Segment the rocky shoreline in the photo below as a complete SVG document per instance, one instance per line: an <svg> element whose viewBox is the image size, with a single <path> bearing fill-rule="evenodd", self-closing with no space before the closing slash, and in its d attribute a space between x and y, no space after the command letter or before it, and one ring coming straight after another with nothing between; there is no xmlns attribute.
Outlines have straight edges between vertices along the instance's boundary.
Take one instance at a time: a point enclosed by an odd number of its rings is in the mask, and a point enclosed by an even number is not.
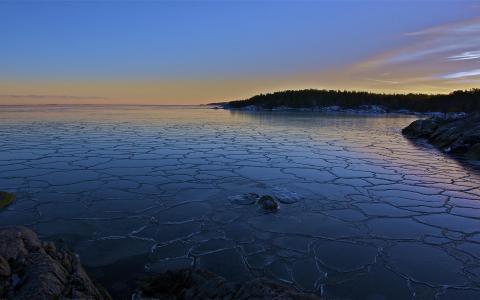
<svg viewBox="0 0 480 300"><path fill-rule="evenodd" d="M335 113L359 113L378 114L382 114L387 113L390 111L384 107L375 105L363 105L356 108L343 108L339 106L310 107L294 107L282 106L271 108L266 108L261 106L255 105L250 105L242 107L232 107L228 104L226 104L216 108L221 108L229 110L244 111L297 111L312 112ZM405 109L404 113L412 113L406 110Z"/></svg>
<svg viewBox="0 0 480 300"><path fill-rule="evenodd" d="M455 115L434 116L428 119L420 120L415 121L401 131L408 138L416 139L423 138L446 153L459 154L465 155L468 159L480 160L480 113L474 113L465 116Z"/></svg>
<svg viewBox="0 0 480 300"><path fill-rule="evenodd" d="M34 232L26 227L13 226L0 228L0 299L111 299L108 293L88 276L75 255L66 249L57 248L53 242L42 242Z"/></svg>
<svg viewBox="0 0 480 300"><path fill-rule="evenodd" d="M267 108L257 105L249 105L241 107L233 107L227 103L228 104L214 105L210 108L215 109L222 109L236 111L261 112L265 111L280 112L313 112L333 114L356 114L379 115L387 114L408 115L445 118L446 115L461 117L465 116L466 114L462 112L454 113L432 112L420 112L403 109L393 110L380 105L363 105L353 108L345 108L340 106L306 107L294 107L282 106L271 108Z"/></svg>
<svg viewBox="0 0 480 300"><path fill-rule="evenodd" d="M374 105L364 105L357 108L343 108L339 106L334 106L303 108L284 107L266 108L256 105L250 105L242 107L231 107L228 103L220 106L214 106L213 109L223 109L237 111L247 111L251 112L274 111L286 112L290 111L299 112L316 112L330 114L365 115L383 115L387 114L396 115L412 115L429 118L417 120L402 130L403 135L412 139L426 139L432 144L447 153L466 155L467 159L480 160L480 113L477 112L469 114L461 112L446 113L438 112L418 112L406 110L390 110L385 107Z"/></svg>
<svg viewBox="0 0 480 300"><path fill-rule="evenodd" d="M207 271L190 268L173 271L170 271L154 276L148 278L139 283L139 291L131 298L135 300L146 299L177 299L181 300L224 299L240 300L255 299L299 300L303 299L308 300L320 300L320 298L314 294L302 293L291 288L270 280L262 278L255 279L242 283L229 282L222 277Z"/></svg>
<svg viewBox="0 0 480 300"><path fill-rule="evenodd" d="M108 291L89 277L76 255L63 247L58 247L52 242L41 241L33 231L25 227L19 226L0 227L0 299L89 299L108 300L112 299ZM137 283L137 289L131 298L136 300L145 299L162 299L166 300L181 299L270 299L295 300L305 299L315 300L320 298L313 294L303 293L282 284L263 278L258 278L243 283L231 282L222 277L207 271L191 268L155 274L145 274L144 278Z"/></svg>

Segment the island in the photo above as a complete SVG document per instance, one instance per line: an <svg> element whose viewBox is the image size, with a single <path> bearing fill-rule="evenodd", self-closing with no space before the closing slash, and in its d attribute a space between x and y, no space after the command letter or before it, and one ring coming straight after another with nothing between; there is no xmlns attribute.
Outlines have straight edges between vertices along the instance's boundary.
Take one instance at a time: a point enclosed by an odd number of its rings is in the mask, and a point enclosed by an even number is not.
<svg viewBox="0 0 480 300"><path fill-rule="evenodd" d="M211 103L214 107L227 109L256 111L257 110L296 110L330 112L400 113L462 113L467 112L480 111L480 89L462 90L455 91L448 94L423 94L419 93L399 94L388 94L357 91L324 90L308 89L303 90L289 90L257 95L247 99L231 101L222 103Z"/></svg>

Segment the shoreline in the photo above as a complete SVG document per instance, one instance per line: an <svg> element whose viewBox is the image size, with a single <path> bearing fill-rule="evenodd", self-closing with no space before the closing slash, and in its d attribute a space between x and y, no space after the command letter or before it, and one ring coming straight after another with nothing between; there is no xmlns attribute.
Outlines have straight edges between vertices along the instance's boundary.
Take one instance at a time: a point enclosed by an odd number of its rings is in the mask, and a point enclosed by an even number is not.
<svg viewBox="0 0 480 300"><path fill-rule="evenodd" d="M437 148L444 153L449 154L464 154L469 158L475 160L480 160L480 113L472 113L467 115L454 117L443 117L433 116L429 118L416 120L402 130L402 134L407 138L412 139L426 139L429 143Z"/></svg>
<svg viewBox="0 0 480 300"><path fill-rule="evenodd" d="M263 299L274 298L289 300L299 299L320 300L319 296L312 293L302 292L279 281L259 276L242 282L228 280L221 276L207 270L192 267L168 270L163 272L141 272L137 278L129 278L127 282L118 282L119 286L126 283L131 287L123 286L122 291L125 295L115 297L113 291L103 284L83 266L77 254L63 245L47 240L43 240L30 228L23 226L0 226L0 241L2 245L0 249L0 299L86 299L109 300L121 298L138 300L157 299L248 299L259 297Z"/></svg>
<svg viewBox="0 0 480 300"><path fill-rule="evenodd" d="M408 116L431 117L435 117L449 119L455 119L467 116L468 114L464 112L441 112L437 111L425 112L412 111L404 109L396 110L390 110L380 106L374 105L367 105L356 108L343 108L339 106L311 107L304 107L300 108L283 106L271 108L267 108L256 105L250 105L242 107L231 107L227 104L223 105L217 105L210 108L216 110L220 109L232 111L251 112L312 112L330 114L364 115L403 115Z"/></svg>

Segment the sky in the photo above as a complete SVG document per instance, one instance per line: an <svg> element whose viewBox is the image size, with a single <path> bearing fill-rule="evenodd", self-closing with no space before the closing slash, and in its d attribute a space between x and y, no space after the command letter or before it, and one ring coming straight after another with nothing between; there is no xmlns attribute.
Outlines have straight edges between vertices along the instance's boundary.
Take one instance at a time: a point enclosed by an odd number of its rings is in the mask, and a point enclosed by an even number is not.
<svg viewBox="0 0 480 300"><path fill-rule="evenodd" d="M361 1L38 1L0 0L0 104L116 104L195 104L242 99L258 94L280 90L310 88L360 90L395 93L417 92L428 93L447 93L454 90L480 87L480 1L407 1L403 0Z"/></svg>

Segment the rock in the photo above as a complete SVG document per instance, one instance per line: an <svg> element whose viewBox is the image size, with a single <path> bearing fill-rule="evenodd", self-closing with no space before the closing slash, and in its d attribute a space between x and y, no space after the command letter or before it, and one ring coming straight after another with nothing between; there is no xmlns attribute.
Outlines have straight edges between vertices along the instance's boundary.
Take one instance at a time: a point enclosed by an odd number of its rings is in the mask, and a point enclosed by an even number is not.
<svg viewBox="0 0 480 300"><path fill-rule="evenodd" d="M303 299L306 300L318 300L321 298L313 294L301 293L293 289L270 280L262 278L258 278L245 283L244 283L235 295L234 299L240 299L244 300L251 299L277 299L288 300L286 299L299 300Z"/></svg>
<svg viewBox="0 0 480 300"><path fill-rule="evenodd" d="M0 191L0 209L1 209L7 206L12 203L15 199L15 195L4 191Z"/></svg>
<svg viewBox="0 0 480 300"><path fill-rule="evenodd" d="M1 256L0 257L0 297L4 297L1 295L4 295L9 285L9 279L11 275L11 270L9 265L7 261Z"/></svg>
<svg viewBox="0 0 480 300"><path fill-rule="evenodd" d="M143 280L139 285L139 291L131 298L136 300L153 298L162 300L171 299L230 299L235 300L258 299L280 299L284 300L295 299L308 299L313 300L320 299L317 295L302 293L298 292L294 289L263 278L255 279L242 284L226 281L224 278L207 271L190 268L174 271L168 271Z"/></svg>
<svg viewBox="0 0 480 300"><path fill-rule="evenodd" d="M467 153L467 157L468 157L475 160L480 160L480 143L477 143L469 149Z"/></svg>
<svg viewBox="0 0 480 300"><path fill-rule="evenodd" d="M93 282L89 277L74 254L66 250L58 250L53 243L40 241L35 233L27 228L18 226L19 227L0 227L0 298L15 299L111 299L107 292Z"/></svg>
<svg viewBox="0 0 480 300"><path fill-rule="evenodd" d="M1 256L0 257L0 278L7 277L9 277L11 274L11 270L9 265L6 259Z"/></svg>
<svg viewBox="0 0 480 300"><path fill-rule="evenodd" d="M438 128L438 125L435 118L430 118L432 119L418 120L415 121L405 128L402 131L403 134L409 137L416 138L428 137L430 135Z"/></svg>
<svg viewBox="0 0 480 300"><path fill-rule="evenodd" d="M463 116L459 114L453 115L446 114L445 117L435 117L425 120L419 120L415 121L403 130L402 133L407 136L413 138L426 138L429 142L448 153L452 153L465 154L469 157L475 159L480 159L480 113Z"/></svg>
<svg viewBox="0 0 480 300"><path fill-rule="evenodd" d="M205 271L193 269L181 269L174 271L169 271L147 278L139 282L139 292L132 298L137 299L153 298L158 299L201 299L197 297L210 295L212 299L215 294L215 290L211 291L210 287L213 283L222 290L229 290L232 294L236 289L229 286L222 286L227 282L222 278L217 276L212 273Z"/></svg>
<svg viewBox="0 0 480 300"><path fill-rule="evenodd" d="M263 209L267 211L275 211L277 210L279 206L276 200L272 196L266 195L264 195L260 197L257 202L259 206Z"/></svg>

